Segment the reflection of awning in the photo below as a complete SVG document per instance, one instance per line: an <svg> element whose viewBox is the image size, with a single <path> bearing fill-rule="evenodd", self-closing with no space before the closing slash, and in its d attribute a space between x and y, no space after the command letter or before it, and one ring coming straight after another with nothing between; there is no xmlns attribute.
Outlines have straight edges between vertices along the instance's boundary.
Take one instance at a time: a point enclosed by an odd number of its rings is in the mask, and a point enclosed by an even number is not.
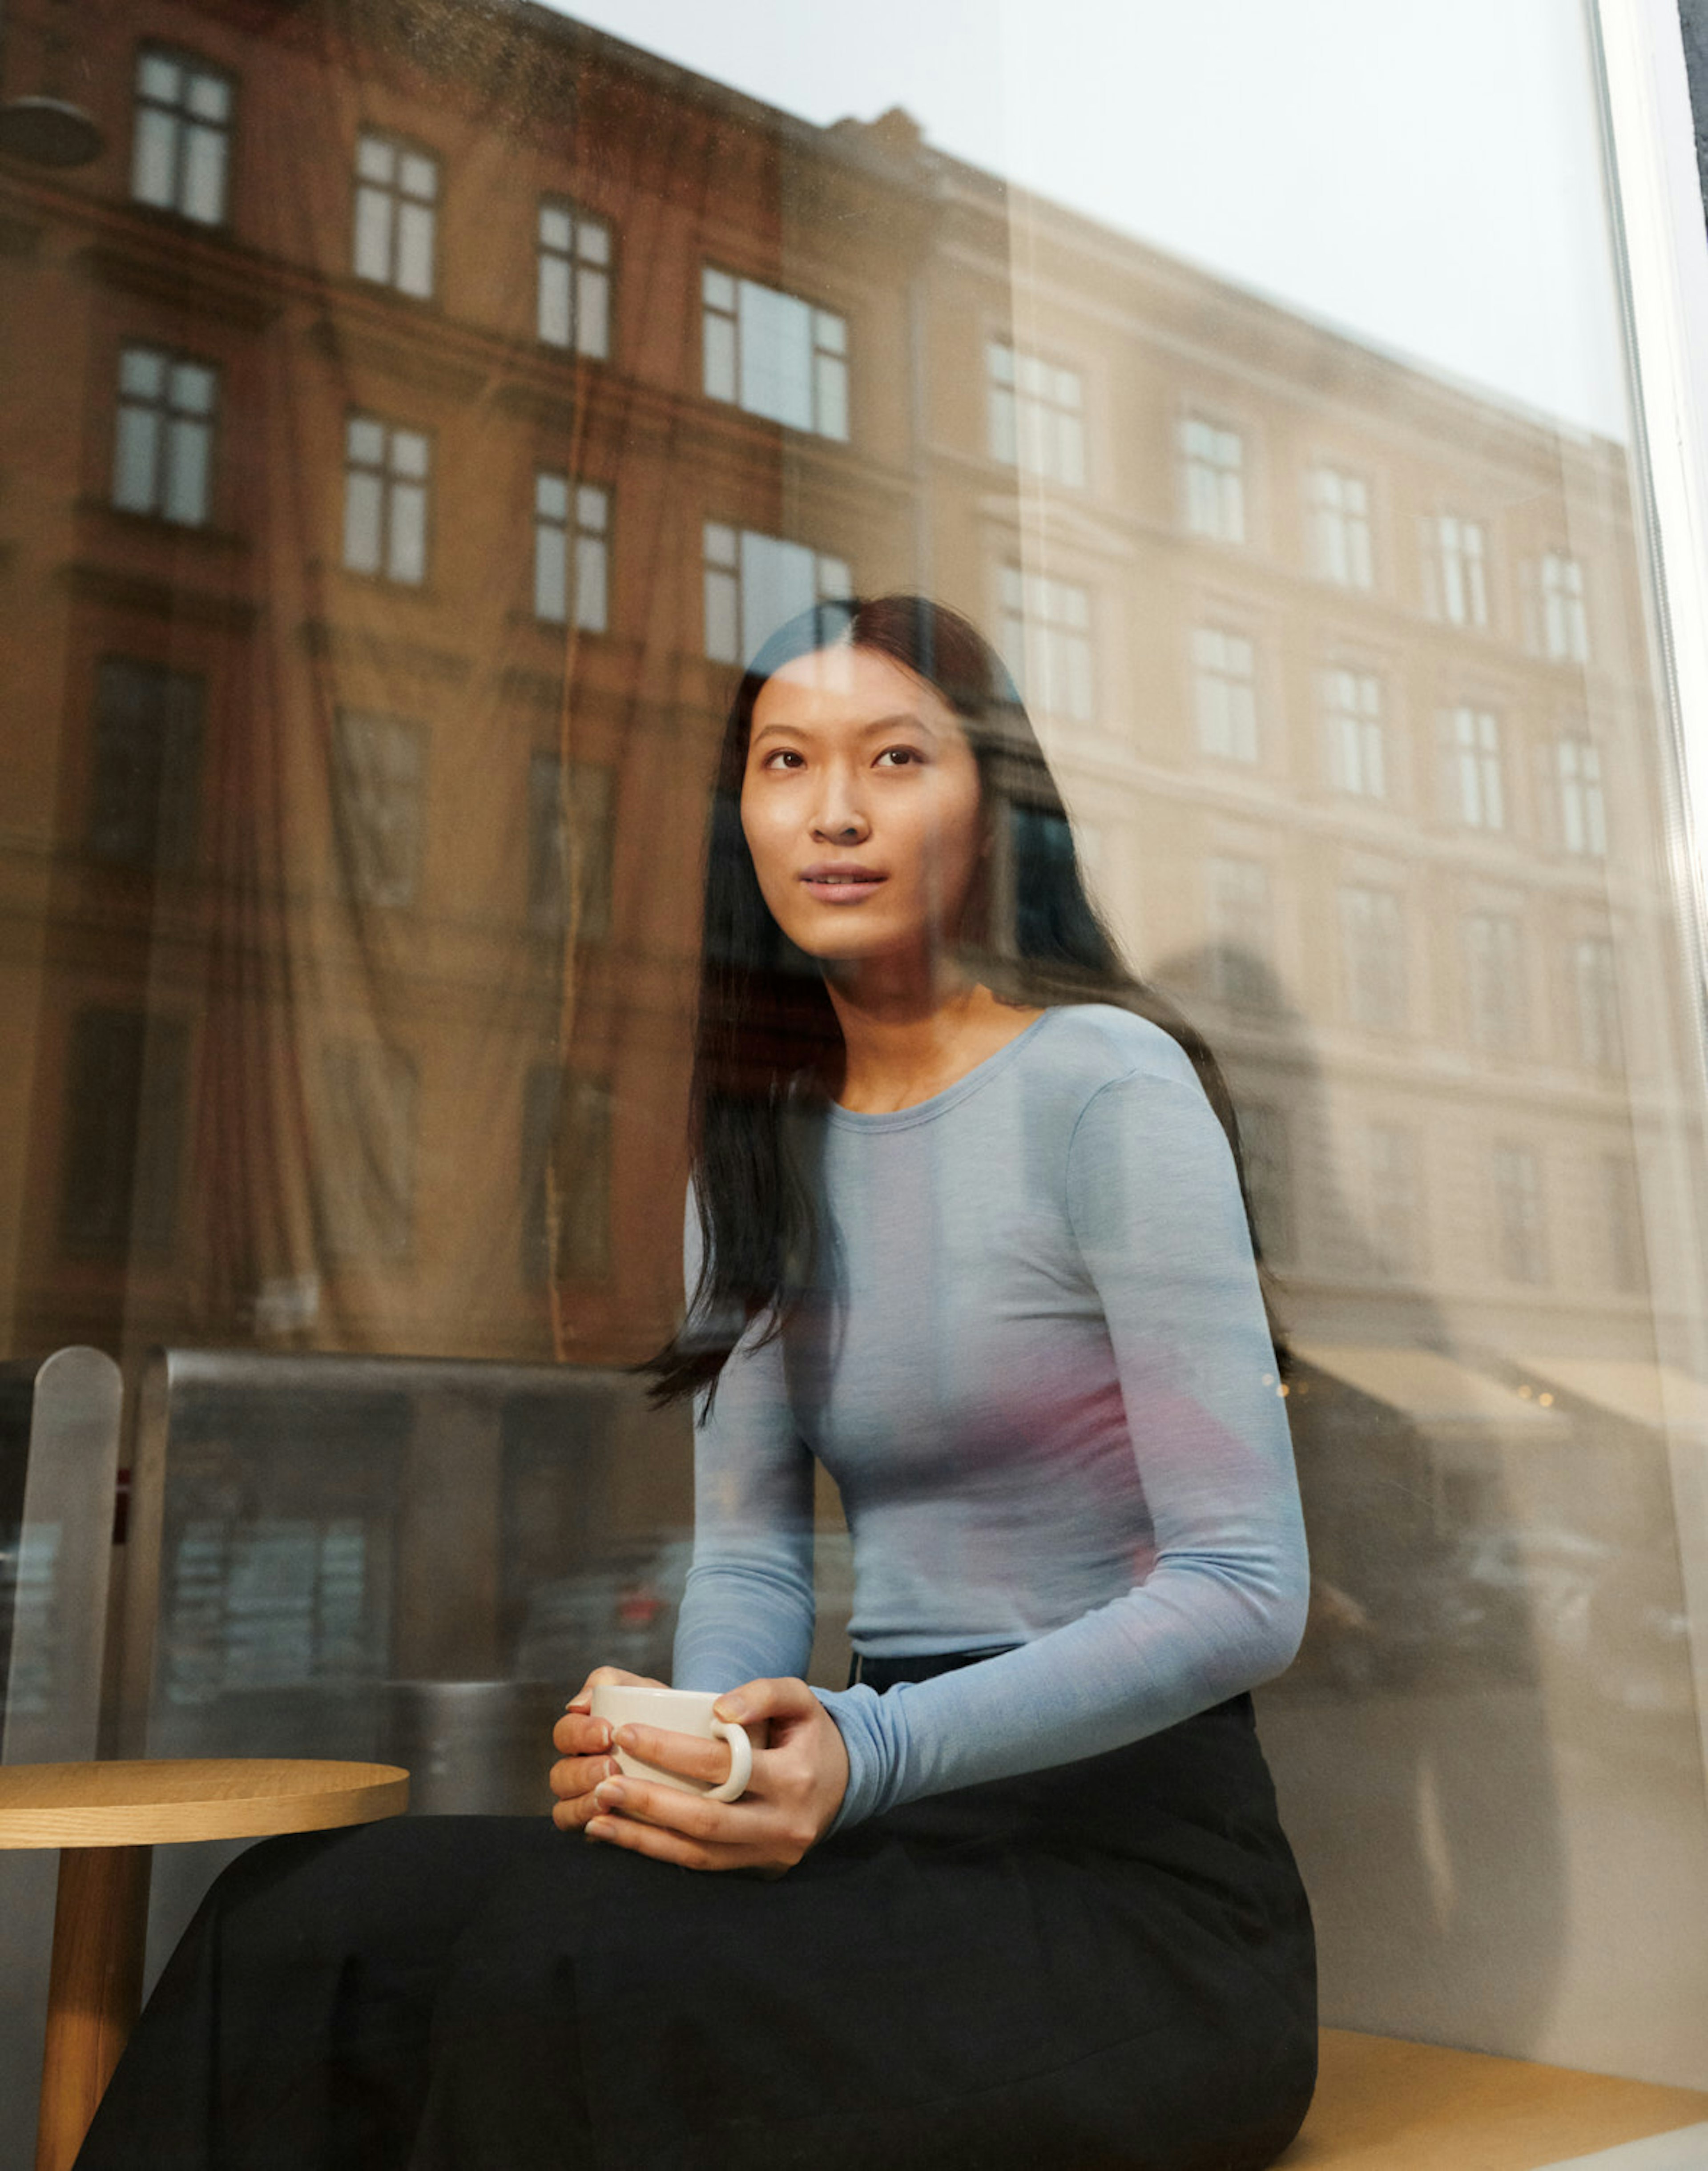
<svg viewBox="0 0 1708 2171"><path fill-rule="evenodd" d="M1512 1363L1529 1376L1529 1385L1539 1390L1552 1386L1631 1421L1650 1427L1675 1426L1708 1429L1708 1386L1674 1368L1642 1360L1574 1356L1543 1356L1527 1354L1513 1357Z"/></svg>
<svg viewBox="0 0 1708 2171"><path fill-rule="evenodd" d="M1422 1423L1536 1425L1558 1423L1561 1413L1437 1352L1424 1348L1373 1345L1331 1345L1294 1341L1292 1347L1306 1363L1341 1379L1361 1392L1391 1406Z"/></svg>

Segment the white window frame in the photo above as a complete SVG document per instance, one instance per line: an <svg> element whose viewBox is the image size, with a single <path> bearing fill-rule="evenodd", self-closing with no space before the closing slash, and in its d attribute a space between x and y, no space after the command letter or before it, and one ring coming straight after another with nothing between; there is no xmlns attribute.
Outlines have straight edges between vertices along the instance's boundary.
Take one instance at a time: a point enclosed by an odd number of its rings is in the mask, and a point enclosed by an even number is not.
<svg viewBox="0 0 1708 2171"><path fill-rule="evenodd" d="M1584 664L1589 657L1583 561L1561 549L1545 552L1539 562L1539 628L1542 651L1548 661L1566 664Z"/></svg>
<svg viewBox="0 0 1708 2171"><path fill-rule="evenodd" d="M1238 545L1247 542L1245 433L1238 428L1196 414L1182 417L1178 426L1178 441L1182 468L1184 519L1188 532L1204 539Z"/></svg>
<svg viewBox="0 0 1708 2171"><path fill-rule="evenodd" d="M758 282L709 262L701 275L703 388L707 397L803 432L846 442L849 433L849 378L847 317L794 293ZM785 344L797 349L801 368L791 389L775 359Z"/></svg>
<svg viewBox="0 0 1708 2171"><path fill-rule="evenodd" d="M1076 490L1087 482L1084 373L1018 347L1009 339L990 338L985 346L988 442L990 458L1025 473Z"/></svg>
<svg viewBox="0 0 1708 2171"><path fill-rule="evenodd" d="M432 298L436 285L437 221L441 163L436 155L389 132L365 128L358 132L354 170L352 267L356 277L423 301Z"/></svg>
<svg viewBox="0 0 1708 2171"><path fill-rule="evenodd" d="M211 228L227 223L235 95L232 76L186 51L150 43L138 51L134 90L131 193L132 200ZM179 79L169 84L169 72Z"/></svg>
<svg viewBox="0 0 1708 2171"><path fill-rule="evenodd" d="M1373 587L1373 492L1367 476L1324 460L1313 464L1308 480L1313 570L1319 577L1352 590L1368 591Z"/></svg>
<svg viewBox="0 0 1708 2171"><path fill-rule="evenodd" d="M147 343L131 341L121 347L119 360L111 502L120 510L151 516L183 527L206 527L211 516L220 387L219 372L215 365Z"/></svg>
<svg viewBox="0 0 1708 2171"><path fill-rule="evenodd" d="M533 507L533 616L543 624L574 626L581 631L606 632L609 623L610 497L606 489L577 480L561 469L539 469L535 472Z"/></svg>
<svg viewBox="0 0 1708 2171"><path fill-rule="evenodd" d="M1485 522L1453 512L1438 512L1425 517L1423 555L1427 608L1433 619L1468 630L1486 630L1490 624L1488 528Z"/></svg>
<svg viewBox="0 0 1708 2171"><path fill-rule="evenodd" d="M611 349L612 230L608 222L585 212L565 198L548 197L541 200L538 212L536 328L541 343L597 360L608 360Z"/></svg>
<svg viewBox="0 0 1708 2171"><path fill-rule="evenodd" d="M1095 716L1095 680L1091 592L1082 584L1004 565L999 573L999 649L1027 705L1039 715L1081 724L1090 724Z"/></svg>
<svg viewBox="0 0 1708 2171"><path fill-rule="evenodd" d="M1582 733L1561 735L1553 742L1561 845L1566 851L1577 856L1603 860L1607 853L1606 818L1599 747Z"/></svg>
<svg viewBox="0 0 1708 2171"><path fill-rule="evenodd" d="M1325 667L1321 673L1320 699L1328 773L1332 788L1350 796L1384 801L1389 796L1386 724L1382 675L1355 664L1336 663Z"/></svg>
<svg viewBox="0 0 1708 2171"><path fill-rule="evenodd" d="M1193 710L1197 750L1210 758L1252 765L1260 760L1256 641L1250 633L1216 623L1202 623L1193 627L1190 636Z"/></svg>
<svg viewBox="0 0 1708 2171"><path fill-rule="evenodd" d="M1503 736L1499 714L1470 702L1461 702L1443 711L1442 722L1448 795L1453 818L1459 826L1493 833L1503 832L1507 826Z"/></svg>
<svg viewBox="0 0 1708 2171"><path fill-rule="evenodd" d="M345 485L342 564L346 571L416 587L425 584L430 548L431 442L427 433L361 411L346 415L345 462Z"/></svg>
<svg viewBox="0 0 1708 2171"><path fill-rule="evenodd" d="M800 572L810 574L813 603L846 599L853 594L849 567L845 560L796 543L729 523L705 521L702 530L703 608L703 651L709 661L727 663L747 662L777 626L768 624L762 631L754 615L753 576L764 571L758 561L767 550L786 554Z"/></svg>

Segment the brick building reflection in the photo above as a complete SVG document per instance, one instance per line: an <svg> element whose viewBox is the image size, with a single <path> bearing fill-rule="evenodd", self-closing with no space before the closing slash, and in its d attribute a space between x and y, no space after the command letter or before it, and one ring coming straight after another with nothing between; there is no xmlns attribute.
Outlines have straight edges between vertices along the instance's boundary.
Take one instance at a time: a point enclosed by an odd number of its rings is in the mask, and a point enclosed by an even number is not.
<svg viewBox="0 0 1708 2171"><path fill-rule="evenodd" d="M1000 638L1037 710L1108 905L1140 965L1196 957L1185 998L1218 1044L1241 1094L1266 1241L1316 1340L1405 1344L1429 1319L1506 1348L1652 1356L1651 1287L1688 1289L1695 1173L1637 572L1622 452L1405 365L934 152L903 113L816 129L557 16L378 0L285 8L144 1L81 16L80 86L107 149L81 172L4 171L5 924L0 1165L12 1343L256 1339L310 1346L631 1358L656 1338L673 1304L685 1032L705 768L733 662L779 614L816 592L918 583L971 611ZM1310 1128L1269 984L1308 1022L1332 1119Z"/></svg>

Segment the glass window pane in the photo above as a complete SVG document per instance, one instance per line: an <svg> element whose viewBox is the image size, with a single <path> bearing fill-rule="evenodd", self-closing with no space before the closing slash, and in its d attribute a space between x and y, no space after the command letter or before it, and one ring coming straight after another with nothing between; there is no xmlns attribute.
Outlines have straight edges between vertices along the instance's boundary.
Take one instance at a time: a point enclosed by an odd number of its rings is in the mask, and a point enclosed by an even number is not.
<svg viewBox="0 0 1708 2171"><path fill-rule="evenodd" d="M174 200L179 123L174 116L154 106L139 106L136 115L132 174L132 194L136 200L163 208L173 207Z"/></svg>
<svg viewBox="0 0 1708 2171"><path fill-rule="evenodd" d="M199 421L179 420L170 425L167 438L165 490L163 510L167 517L188 524L202 524L208 516L208 491L212 435L206 423Z"/></svg>
<svg viewBox="0 0 1708 2171"><path fill-rule="evenodd" d="M550 623L564 623L567 617L568 549L565 531L560 527L541 523L535 530L534 608L536 617Z"/></svg>
<svg viewBox="0 0 1708 2171"><path fill-rule="evenodd" d="M426 501L425 490L413 484L397 482L390 485L389 528L387 572L391 579L416 585L425 579L426 539Z"/></svg>
<svg viewBox="0 0 1708 2171"><path fill-rule="evenodd" d="M220 223L224 215L225 178L228 137L223 131L191 126L186 132L183 199L181 207L187 217L208 224Z"/></svg>
<svg viewBox="0 0 1708 2171"><path fill-rule="evenodd" d="M736 396L736 328L731 319L707 312L704 315L704 389L708 397L732 403Z"/></svg>
<svg viewBox="0 0 1708 2171"><path fill-rule="evenodd" d="M597 358L604 358L609 351L608 311L609 276L603 271L581 267L576 272L576 348L579 352Z"/></svg>
<svg viewBox="0 0 1708 2171"><path fill-rule="evenodd" d="M811 430L813 424L811 312L806 302L745 280L740 288L738 312L740 338L740 402L744 409L797 429Z"/></svg>
<svg viewBox="0 0 1708 2171"><path fill-rule="evenodd" d="M576 493L576 517L578 525L585 530L603 532L608 524L608 496L603 490L590 485L578 487Z"/></svg>
<svg viewBox="0 0 1708 2171"><path fill-rule="evenodd" d="M576 623L581 630L603 632L608 627L608 546L602 538L583 534L577 540L576 554Z"/></svg>
<svg viewBox="0 0 1708 2171"><path fill-rule="evenodd" d="M174 366L170 374L169 395L171 406L179 412L194 415L209 415L214 407L216 380L213 371L203 366L182 362Z"/></svg>
<svg viewBox="0 0 1708 2171"><path fill-rule="evenodd" d="M846 362L837 356L822 353L816 357L816 426L819 433L844 442L849 437L848 399L848 372Z"/></svg>
<svg viewBox="0 0 1708 2171"><path fill-rule="evenodd" d="M389 281L392 270L391 257L394 198L388 192L365 185L356 191L353 267L357 276L383 282Z"/></svg>
<svg viewBox="0 0 1708 2171"><path fill-rule="evenodd" d="M226 78L202 72L195 72L190 78L187 102L190 111L199 119L223 123L228 117L231 103L231 88Z"/></svg>
<svg viewBox="0 0 1708 2171"><path fill-rule="evenodd" d="M163 55L146 53L139 58L137 75L138 88L149 99L175 105L179 99L181 72L179 63Z"/></svg>
<svg viewBox="0 0 1708 2171"><path fill-rule="evenodd" d="M417 153L404 153L399 160L399 185L406 195L430 202L436 195L437 176L436 161Z"/></svg>
<svg viewBox="0 0 1708 2171"><path fill-rule="evenodd" d="M571 246L572 226L570 214L562 208L549 205L542 205L539 212L538 228L541 243L552 250L566 253Z"/></svg>
<svg viewBox="0 0 1708 2171"><path fill-rule="evenodd" d="M395 175L396 155L394 146L383 138L364 134L359 140L356 164L357 174L364 180L390 185Z"/></svg>
<svg viewBox="0 0 1708 2171"><path fill-rule="evenodd" d="M536 475L535 508L541 514L561 524L568 517L569 489L566 477L548 471L541 471Z"/></svg>
<svg viewBox="0 0 1708 2171"><path fill-rule="evenodd" d="M720 523L709 523L705 524L704 531L704 551L706 560L712 564L733 568L738 562L737 534L733 528Z"/></svg>
<svg viewBox="0 0 1708 2171"><path fill-rule="evenodd" d="M546 343L565 347L570 345L571 331L570 295L571 267L565 259L543 254L538 265L538 337Z"/></svg>
<svg viewBox="0 0 1708 2171"><path fill-rule="evenodd" d="M164 393L167 371L167 358L157 350L130 346L121 352L120 372L121 392L146 398L158 398Z"/></svg>
<svg viewBox="0 0 1708 2171"><path fill-rule="evenodd" d="M584 218L578 222L576 239L576 253L582 260L590 265L602 266L608 265L610 259L610 238L608 229L598 220Z"/></svg>
<svg viewBox="0 0 1708 2171"><path fill-rule="evenodd" d="M400 476L414 479L424 478L427 474L429 461L429 442L425 434L405 429L394 429L390 435L390 463L393 472Z"/></svg>
<svg viewBox="0 0 1708 2171"><path fill-rule="evenodd" d="M381 424L369 418L353 416L347 421L346 432L347 453L351 459L368 465L379 465L385 458L385 431Z"/></svg>
<svg viewBox="0 0 1708 2171"><path fill-rule="evenodd" d="M157 410L137 407L121 408L117 426L113 502L121 508L140 512L155 510L163 420Z"/></svg>
<svg viewBox="0 0 1708 2171"><path fill-rule="evenodd" d="M709 266L704 268L702 280L703 298L708 305L728 314L733 314L736 308L736 282L731 276Z"/></svg>
<svg viewBox="0 0 1708 2171"><path fill-rule="evenodd" d="M429 206L407 200L399 203L397 211L397 258L396 284L402 292L423 299L433 292L435 213Z"/></svg>
<svg viewBox="0 0 1708 2171"><path fill-rule="evenodd" d="M351 571L377 574L381 566L383 528L383 486L377 475L366 471L351 471L346 479L343 556L343 564Z"/></svg>
<svg viewBox="0 0 1708 2171"><path fill-rule="evenodd" d="M731 663L738 662L740 646L738 585L734 575L709 564L704 576L704 651L709 659Z"/></svg>

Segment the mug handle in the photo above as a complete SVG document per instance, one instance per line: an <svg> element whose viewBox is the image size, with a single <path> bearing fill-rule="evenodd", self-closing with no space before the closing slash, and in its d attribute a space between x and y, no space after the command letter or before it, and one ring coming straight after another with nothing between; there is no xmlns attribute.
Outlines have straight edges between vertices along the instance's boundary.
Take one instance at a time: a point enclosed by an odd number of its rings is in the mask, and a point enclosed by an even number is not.
<svg viewBox="0 0 1708 2171"><path fill-rule="evenodd" d="M708 1792L707 1799L732 1803L743 1793L751 1780L752 1766L752 1750L750 1739L745 1729L738 1723L712 1718L715 1735L728 1743L731 1756L731 1772L727 1780Z"/></svg>

